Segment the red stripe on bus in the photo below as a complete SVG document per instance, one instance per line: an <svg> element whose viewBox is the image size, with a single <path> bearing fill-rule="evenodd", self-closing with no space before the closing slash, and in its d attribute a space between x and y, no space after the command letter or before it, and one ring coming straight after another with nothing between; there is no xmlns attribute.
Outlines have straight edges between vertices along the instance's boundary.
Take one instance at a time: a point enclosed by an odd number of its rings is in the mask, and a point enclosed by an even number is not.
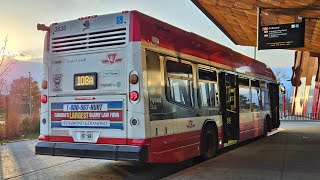
<svg viewBox="0 0 320 180"><path fill-rule="evenodd" d="M257 120L253 121L249 121L240 123L240 131L245 131L254 129L259 127L263 127L264 125L264 120Z"/></svg>
<svg viewBox="0 0 320 180"><path fill-rule="evenodd" d="M97 142L97 144L120 144L139 145L143 145L158 144L164 140L167 140L167 142L174 143L181 140L192 137L197 139L198 137L198 141L200 141L199 137L200 139L201 130L196 130L198 131L194 131L177 134L162 136L151 138L147 138L145 139L141 138L135 139L137 138L127 138L129 139L123 138L114 138L100 137ZM55 142L74 142L73 138L70 136L61 136L49 135L45 135L45 138L40 140L44 140ZM221 126L218 131L218 134L219 138L222 137L222 131Z"/></svg>
<svg viewBox="0 0 320 180"><path fill-rule="evenodd" d="M130 42L135 41L141 41L141 37L140 24L140 17L139 17L137 12L135 11L131 11L130 14L130 25L129 40Z"/></svg>
<svg viewBox="0 0 320 180"><path fill-rule="evenodd" d="M96 144L114 144L118 145L123 144L121 145L126 144L127 140L124 138L99 138ZM66 142L75 143L75 142L71 136L53 136L49 135L51 136L47 136L44 138L48 141L53 142Z"/></svg>
<svg viewBox="0 0 320 180"><path fill-rule="evenodd" d="M139 139L131 138L114 138L100 137L97 142L97 144L119 144L140 145L159 145L163 144L164 139L165 140L167 144L175 143L180 141L184 141L186 139L193 139L189 141L197 140L193 142L200 142L201 132L201 130L197 130L195 131L187 132L176 134L169 135L150 138L142 139L144 138L137 138ZM240 125L241 132L244 132L261 128L263 128L263 121L254 121L250 122L242 123ZM70 136L53 136L49 135L51 136L46 136L46 140L54 142L74 142L72 137ZM218 139L221 140L223 135L223 131L221 126L218 129ZM245 127L252 127L249 129L243 127ZM251 137L252 138L255 136Z"/></svg>
<svg viewBox="0 0 320 180"><path fill-rule="evenodd" d="M148 145L149 157L149 163L161 163L165 162L168 163L172 162L173 163L185 160L200 155L200 146L201 130L197 130L195 131L187 132L183 133L170 135L144 139L138 138L139 139L131 138L110 138L102 137L98 139L97 144L98 144L133 145L140 146L144 145ZM243 141L249 139L259 136L263 134L263 126L257 126L256 128L249 130L241 132L239 141ZM49 141L54 142L67 142L74 143L73 137L69 136L41 136L41 140ZM218 142L222 141L223 132L222 127L218 127ZM254 124L261 124L260 122L250 121L252 122L241 123L239 127L244 127L245 124L251 124L255 126ZM219 145L219 149L223 147L223 144Z"/></svg>

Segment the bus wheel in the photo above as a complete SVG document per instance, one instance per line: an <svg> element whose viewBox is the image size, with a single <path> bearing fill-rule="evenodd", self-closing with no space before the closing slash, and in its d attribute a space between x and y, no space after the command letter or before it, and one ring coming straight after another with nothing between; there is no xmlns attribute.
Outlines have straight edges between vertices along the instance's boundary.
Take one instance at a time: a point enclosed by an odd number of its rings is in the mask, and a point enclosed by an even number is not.
<svg viewBox="0 0 320 180"><path fill-rule="evenodd" d="M207 125L204 130L203 133L202 150L202 159L206 160L214 157L216 153L217 149L218 142L217 133L217 132L214 126L210 125Z"/></svg>

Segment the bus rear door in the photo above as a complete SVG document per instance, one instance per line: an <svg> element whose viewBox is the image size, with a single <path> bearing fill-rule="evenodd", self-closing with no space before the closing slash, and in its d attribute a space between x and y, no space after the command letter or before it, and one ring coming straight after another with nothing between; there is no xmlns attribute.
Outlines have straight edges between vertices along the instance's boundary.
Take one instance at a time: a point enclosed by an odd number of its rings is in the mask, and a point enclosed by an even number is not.
<svg viewBox="0 0 320 180"><path fill-rule="evenodd" d="M238 80L238 76L233 74L231 74L224 72L220 72L219 76L220 96L221 110L223 122L223 142L226 143L230 140L238 140L239 138L239 104L238 99L239 95Z"/></svg>

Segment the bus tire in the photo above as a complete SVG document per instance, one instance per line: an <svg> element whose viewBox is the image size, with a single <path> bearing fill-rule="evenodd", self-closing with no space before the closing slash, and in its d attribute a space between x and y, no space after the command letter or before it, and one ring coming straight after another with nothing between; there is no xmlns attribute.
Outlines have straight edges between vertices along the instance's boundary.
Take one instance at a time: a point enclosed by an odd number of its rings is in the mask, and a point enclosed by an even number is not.
<svg viewBox="0 0 320 180"><path fill-rule="evenodd" d="M206 125L204 129L202 136L203 135L201 147L202 147L202 154L201 156L203 160L205 160L213 158L216 154L218 146L218 141L217 132L216 128L212 125Z"/></svg>

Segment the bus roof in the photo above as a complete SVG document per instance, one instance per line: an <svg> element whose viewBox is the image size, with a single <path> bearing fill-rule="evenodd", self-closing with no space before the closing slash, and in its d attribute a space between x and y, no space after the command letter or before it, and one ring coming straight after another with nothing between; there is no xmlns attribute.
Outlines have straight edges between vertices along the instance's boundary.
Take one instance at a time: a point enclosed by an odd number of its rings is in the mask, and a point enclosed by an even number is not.
<svg viewBox="0 0 320 180"><path fill-rule="evenodd" d="M152 36L156 37L160 40L158 46L190 55L208 60L214 62L229 66L233 68L238 69L244 68L254 74L265 76L271 78L275 80L275 76L271 69L265 64L261 62L256 60L234 51L231 49L215 42L207 39L203 37L190 32L185 31L169 24L156 19L137 11L131 11L130 34L130 41L135 41L150 42Z"/></svg>

